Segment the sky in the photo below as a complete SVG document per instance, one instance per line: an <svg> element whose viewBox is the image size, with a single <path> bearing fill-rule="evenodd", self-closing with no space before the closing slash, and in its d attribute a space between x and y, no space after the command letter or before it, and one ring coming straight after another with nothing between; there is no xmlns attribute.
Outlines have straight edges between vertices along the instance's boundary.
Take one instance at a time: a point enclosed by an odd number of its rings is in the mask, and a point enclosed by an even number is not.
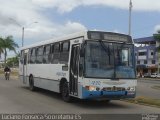
<svg viewBox="0 0 160 120"><path fill-rule="evenodd" d="M24 27L24 45L27 45L57 37L85 30L99 30L115 32L123 33L128 34L128 22L129 4L129 0L0 0L0 36L5 37L9 35L12 35L16 43L21 47L22 42L21 38L22 34L22 27ZM160 0L132 0L132 21L131 34L133 38L138 38L152 36L160 27Z"/></svg>

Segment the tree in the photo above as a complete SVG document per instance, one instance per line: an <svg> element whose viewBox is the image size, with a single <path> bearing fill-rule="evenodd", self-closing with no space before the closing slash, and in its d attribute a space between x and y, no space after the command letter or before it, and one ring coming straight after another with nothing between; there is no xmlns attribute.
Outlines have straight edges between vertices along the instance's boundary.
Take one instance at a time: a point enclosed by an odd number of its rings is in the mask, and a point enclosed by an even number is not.
<svg viewBox="0 0 160 120"><path fill-rule="evenodd" d="M158 41L159 43L160 41L160 30L158 30L156 34L153 34L154 39Z"/></svg>
<svg viewBox="0 0 160 120"><path fill-rule="evenodd" d="M5 38L1 38L0 42L1 46L2 51L3 49L4 57L4 62L6 65L7 51L7 50L12 51L14 51L16 54L16 48L18 48L18 44L15 43L12 36L8 36Z"/></svg>
<svg viewBox="0 0 160 120"><path fill-rule="evenodd" d="M160 43L160 34L154 34L155 41L156 40L158 40Z"/></svg>
<svg viewBox="0 0 160 120"><path fill-rule="evenodd" d="M160 45L159 47L160 43L160 29L159 31L158 29L156 34L153 34L154 39L156 40L158 44L157 49L158 52L160 52Z"/></svg>
<svg viewBox="0 0 160 120"><path fill-rule="evenodd" d="M18 55L19 57L18 53L15 57L9 58L5 61L7 61L6 65L7 63L7 66L12 67L18 66L19 60Z"/></svg>

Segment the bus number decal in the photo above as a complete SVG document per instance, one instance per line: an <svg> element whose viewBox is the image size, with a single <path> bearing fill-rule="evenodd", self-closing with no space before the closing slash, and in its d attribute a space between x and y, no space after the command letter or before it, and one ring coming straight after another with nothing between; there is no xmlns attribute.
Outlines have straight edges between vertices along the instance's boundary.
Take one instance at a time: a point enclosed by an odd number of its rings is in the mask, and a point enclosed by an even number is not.
<svg viewBox="0 0 160 120"><path fill-rule="evenodd" d="M94 86L101 85L101 82L99 81L91 81L91 85L96 85Z"/></svg>

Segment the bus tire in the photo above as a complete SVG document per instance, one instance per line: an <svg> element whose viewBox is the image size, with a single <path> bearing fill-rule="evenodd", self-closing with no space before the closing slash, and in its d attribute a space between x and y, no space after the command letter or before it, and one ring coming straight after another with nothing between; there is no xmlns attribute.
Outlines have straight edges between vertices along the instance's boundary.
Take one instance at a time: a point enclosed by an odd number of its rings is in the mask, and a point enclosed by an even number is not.
<svg viewBox="0 0 160 120"><path fill-rule="evenodd" d="M36 89L36 87L34 85L34 80L33 76L30 76L29 79L29 87L31 91L35 91Z"/></svg>
<svg viewBox="0 0 160 120"><path fill-rule="evenodd" d="M62 86L62 92L61 90L62 99L66 102L71 102L71 96L69 94L69 89L67 81L65 81Z"/></svg>
<svg viewBox="0 0 160 120"><path fill-rule="evenodd" d="M111 100L107 100L104 102L109 103L110 103Z"/></svg>

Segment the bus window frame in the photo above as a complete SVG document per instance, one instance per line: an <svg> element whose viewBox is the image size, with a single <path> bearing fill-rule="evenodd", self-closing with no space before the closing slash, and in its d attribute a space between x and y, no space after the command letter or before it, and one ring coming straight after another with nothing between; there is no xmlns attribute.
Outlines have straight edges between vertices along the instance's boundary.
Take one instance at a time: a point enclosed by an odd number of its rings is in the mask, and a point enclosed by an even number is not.
<svg viewBox="0 0 160 120"><path fill-rule="evenodd" d="M42 59L43 63L44 64L49 64L50 63L51 49L51 44L46 44L45 46L44 44L43 53L43 61ZM47 51L47 47L49 47L49 51Z"/></svg>
<svg viewBox="0 0 160 120"><path fill-rule="evenodd" d="M60 46L61 42L57 42L52 45L54 46L52 52L52 57L51 61L53 61L50 63L54 64L58 64L60 61L59 62L60 56ZM56 45L58 44L58 49L56 49ZM55 55L59 56L55 59Z"/></svg>
<svg viewBox="0 0 160 120"><path fill-rule="evenodd" d="M70 48L70 41L65 41L61 43L61 49L60 54L60 58L59 62L62 64L67 64L69 61L69 56L70 52L69 54ZM64 44L67 43L67 47L69 48L65 49L64 48Z"/></svg>
<svg viewBox="0 0 160 120"><path fill-rule="evenodd" d="M32 64L36 64L36 50L37 52L36 47L32 47L34 48L30 48L29 52L31 50L30 54L31 52L30 57L30 61L29 59L31 65ZM33 49L34 51L34 56L33 53ZM34 62L33 60L34 57Z"/></svg>
<svg viewBox="0 0 160 120"><path fill-rule="evenodd" d="M43 64L43 58L44 46L40 46L36 47L36 64Z"/></svg>

